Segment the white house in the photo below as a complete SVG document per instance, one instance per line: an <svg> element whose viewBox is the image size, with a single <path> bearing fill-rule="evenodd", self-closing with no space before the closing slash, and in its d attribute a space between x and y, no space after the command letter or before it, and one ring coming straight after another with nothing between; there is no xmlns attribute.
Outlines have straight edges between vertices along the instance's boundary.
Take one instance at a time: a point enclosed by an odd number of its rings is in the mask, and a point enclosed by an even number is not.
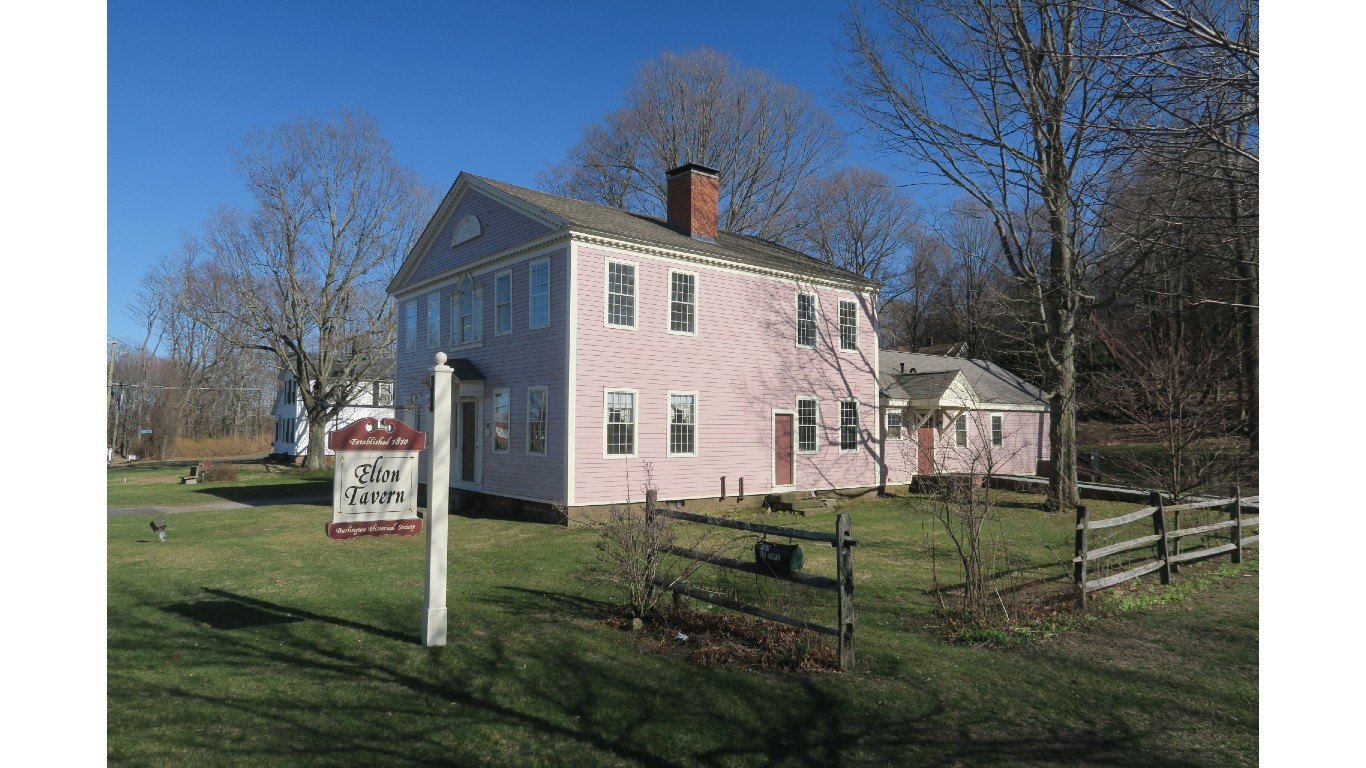
<svg viewBox="0 0 1366 768"><path fill-rule="evenodd" d="M291 371L286 370L282 373L274 410L275 432L271 458L298 462L308 453L309 445L308 421L298 384ZM333 431L363 417L382 418L394 418L394 383L390 368L385 368L382 378L362 383L353 394L351 401L327 426L327 431ZM333 454L332 449L325 449L328 456Z"/></svg>

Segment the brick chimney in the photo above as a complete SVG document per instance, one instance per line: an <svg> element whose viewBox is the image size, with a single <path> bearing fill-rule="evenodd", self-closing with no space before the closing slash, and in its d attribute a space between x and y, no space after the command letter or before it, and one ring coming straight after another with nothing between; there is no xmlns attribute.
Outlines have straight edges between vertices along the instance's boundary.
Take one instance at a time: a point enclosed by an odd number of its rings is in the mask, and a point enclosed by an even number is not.
<svg viewBox="0 0 1366 768"><path fill-rule="evenodd" d="M695 163L689 163L667 172L667 222L669 227L692 238L711 243L717 242L719 203L719 184L718 171Z"/></svg>

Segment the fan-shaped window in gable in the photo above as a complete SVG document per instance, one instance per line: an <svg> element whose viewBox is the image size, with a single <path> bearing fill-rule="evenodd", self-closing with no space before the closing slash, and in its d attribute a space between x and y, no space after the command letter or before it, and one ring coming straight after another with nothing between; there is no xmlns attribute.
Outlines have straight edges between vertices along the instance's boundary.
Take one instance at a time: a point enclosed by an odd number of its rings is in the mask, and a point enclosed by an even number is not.
<svg viewBox="0 0 1366 768"><path fill-rule="evenodd" d="M455 227L451 243L452 248L479 236L481 233L481 223L477 216L471 215L467 215L460 220Z"/></svg>

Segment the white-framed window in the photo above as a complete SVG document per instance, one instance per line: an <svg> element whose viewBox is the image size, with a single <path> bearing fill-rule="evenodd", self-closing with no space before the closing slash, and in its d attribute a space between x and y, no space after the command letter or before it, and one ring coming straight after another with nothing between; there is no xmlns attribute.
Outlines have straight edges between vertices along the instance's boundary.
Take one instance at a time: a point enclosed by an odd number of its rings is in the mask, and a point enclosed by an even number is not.
<svg viewBox="0 0 1366 768"><path fill-rule="evenodd" d="M547 440L547 416L548 388L544 386L534 386L527 389L527 454L532 455L544 456L547 452L546 446Z"/></svg>
<svg viewBox="0 0 1366 768"><path fill-rule="evenodd" d="M607 291L606 324L610 327L636 329L636 264L617 261L607 261Z"/></svg>
<svg viewBox="0 0 1366 768"><path fill-rule="evenodd" d="M859 443L858 401L854 399L841 399L840 404L840 448L841 452L857 450Z"/></svg>
<svg viewBox="0 0 1366 768"><path fill-rule="evenodd" d="M636 453L636 409L637 391L625 389L607 389L605 393L605 403L604 434L605 439L604 452L606 457L634 457Z"/></svg>
<svg viewBox="0 0 1366 768"><path fill-rule="evenodd" d="M968 419L967 414L960 414L955 421L955 447L967 447L968 443Z"/></svg>
<svg viewBox="0 0 1366 768"><path fill-rule="evenodd" d="M816 344L816 319L817 313L816 296L813 294L797 293L796 331L796 344L800 347L814 348Z"/></svg>
<svg viewBox="0 0 1366 768"><path fill-rule="evenodd" d="M540 328L550 326L549 301L550 267L549 260L542 260L531 263L529 273L529 328Z"/></svg>
<svg viewBox="0 0 1366 768"><path fill-rule="evenodd" d="M405 309L404 336L404 347L406 351L412 352L416 350L417 318L417 310L416 301L406 303Z"/></svg>
<svg viewBox="0 0 1366 768"><path fill-rule="evenodd" d="M429 296L427 305L428 309L427 326L427 339L429 349L438 347L440 343L441 331L440 325L441 311L441 295L437 293Z"/></svg>
<svg viewBox="0 0 1366 768"><path fill-rule="evenodd" d="M298 395L297 382L292 378L287 378L284 384L281 404L287 406L292 406L296 405Z"/></svg>
<svg viewBox="0 0 1366 768"><path fill-rule="evenodd" d="M512 332L512 270L505 270L495 275L495 336Z"/></svg>
<svg viewBox="0 0 1366 768"><path fill-rule="evenodd" d="M1003 415L994 413L991 417L991 445L994 447L1003 447Z"/></svg>
<svg viewBox="0 0 1366 768"><path fill-rule="evenodd" d="M889 409L886 414L886 437L890 439L898 439L902 437L902 412L898 409Z"/></svg>
<svg viewBox="0 0 1366 768"><path fill-rule="evenodd" d="M508 453L510 444L510 389L498 389L493 391L493 453Z"/></svg>
<svg viewBox="0 0 1366 768"><path fill-rule="evenodd" d="M674 333L696 335L696 290L697 276L692 273L670 270L670 298L669 303L670 319L669 332Z"/></svg>
<svg viewBox="0 0 1366 768"><path fill-rule="evenodd" d="M679 392L669 391L669 431L668 456L696 456L696 428L697 392Z"/></svg>
<svg viewBox="0 0 1366 768"><path fill-rule="evenodd" d="M797 398L797 428L798 438L797 449L798 453L816 453L818 449L817 434L818 405L816 398Z"/></svg>
<svg viewBox="0 0 1366 768"><path fill-rule="evenodd" d="M841 351L856 351L858 347L858 336L857 305L855 301L841 300L839 304L840 338Z"/></svg>
<svg viewBox="0 0 1366 768"><path fill-rule="evenodd" d="M474 285L471 277L467 276L460 282L452 300L453 304L452 319L452 344L460 345L478 342L481 338L482 294L482 287Z"/></svg>

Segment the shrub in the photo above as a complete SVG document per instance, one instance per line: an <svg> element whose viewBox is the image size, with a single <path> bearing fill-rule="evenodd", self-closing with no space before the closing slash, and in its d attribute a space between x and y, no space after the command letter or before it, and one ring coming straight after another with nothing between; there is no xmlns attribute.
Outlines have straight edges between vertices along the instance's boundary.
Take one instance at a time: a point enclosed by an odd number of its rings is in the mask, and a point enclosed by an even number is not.
<svg viewBox="0 0 1366 768"><path fill-rule="evenodd" d="M238 479L239 469L236 465L230 464L207 462L202 462L200 474L203 482L230 482Z"/></svg>

